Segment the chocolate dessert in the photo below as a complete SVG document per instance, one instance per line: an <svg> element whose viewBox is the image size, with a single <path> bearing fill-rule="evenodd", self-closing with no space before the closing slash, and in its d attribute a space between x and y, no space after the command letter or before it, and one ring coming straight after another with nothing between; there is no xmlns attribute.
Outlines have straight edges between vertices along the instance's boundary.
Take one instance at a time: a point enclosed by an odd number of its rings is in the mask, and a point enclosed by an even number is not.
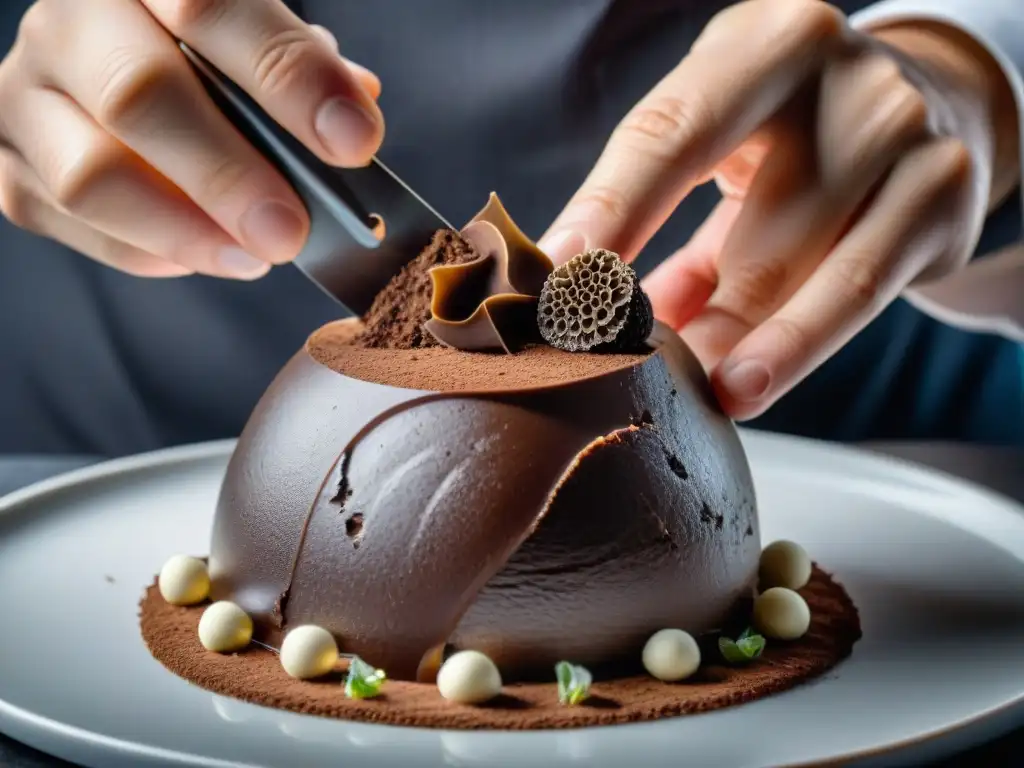
<svg viewBox="0 0 1024 768"><path fill-rule="evenodd" d="M247 646L251 639L289 665L288 638L315 645L293 668L329 670L340 652L364 667L375 689L387 679L439 689L444 697L470 702L470 688L552 681L554 669L568 704L584 699L592 679L605 686L644 671L665 682L695 675L704 643L721 637L723 654L742 665L759 657L766 639L745 627L757 616L770 636L793 644L817 621L798 591L811 579L810 561L797 545L774 556L791 570L766 582L751 473L733 425L716 405L701 366L676 333L656 322L634 272L609 251L588 251L558 268L520 231L495 197L461 232L443 232L382 291L364 319L333 322L315 332L275 379L250 418L229 464L217 506L208 569L191 559L160 575L160 593L173 605L194 605L196 593L217 601L195 641L195 608L157 610L155 587L143 603L143 633L155 655L170 666L206 686L253 699L201 672L194 657ZM838 585L819 575L837 611L817 634L843 627L813 667L790 666L765 692L786 687L839 661L859 634L855 611ZM161 642L159 628L173 621L192 622L192 646ZM800 649L772 648L772 659ZM276 703L296 709L294 696Z"/></svg>

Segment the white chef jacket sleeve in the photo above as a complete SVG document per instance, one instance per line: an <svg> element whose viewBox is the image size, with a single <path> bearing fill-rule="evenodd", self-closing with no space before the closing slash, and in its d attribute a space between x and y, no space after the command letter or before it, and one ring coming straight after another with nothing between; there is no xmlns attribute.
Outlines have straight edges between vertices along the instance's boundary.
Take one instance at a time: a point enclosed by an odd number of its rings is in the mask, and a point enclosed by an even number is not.
<svg viewBox="0 0 1024 768"><path fill-rule="evenodd" d="M908 290L904 296L919 308L944 322L971 330L994 332L1024 343L1024 244L1018 235L1018 245L972 261L958 272L939 281ZM1004 71L1013 90L1021 117L1019 125L1024 126L1024 0L883 0L852 16L851 22L854 27L868 29L894 22L928 20L946 23L970 35L989 51ZM1021 158L1024 163L1024 128L1021 128ZM1017 191L1018 203L1021 206L1021 194Z"/></svg>

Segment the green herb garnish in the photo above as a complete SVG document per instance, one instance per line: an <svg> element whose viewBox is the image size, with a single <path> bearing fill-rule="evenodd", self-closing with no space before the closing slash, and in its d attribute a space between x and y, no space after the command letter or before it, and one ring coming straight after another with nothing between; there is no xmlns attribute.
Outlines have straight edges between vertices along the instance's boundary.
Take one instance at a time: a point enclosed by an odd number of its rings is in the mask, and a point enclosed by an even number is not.
<svg viewBox="0 0 1024 768"><path fill-rule="evenodd" d="M745 664L760 656L766 645L765 638L748 627L735 641L727 637L720 637L718 641L719 650L726 661L733 664Z"/></svg>
<svg viewBox="0 0 1024 768"><path fill-rule="evenodd" d="M572 664L566 661L562 661L556 664L555 669L558 686L558 693L560 705L574 706L588 698L590 686L592 682L592 675L585 667Z"/></svg>
<svg viewBox="0 0 1024 768"><path fill-rule="evenodd" d="M385 672L370 665L357 656L350 658L348 673L345 682L344 690L347 697L355 699L364 699L376 697L380 692L382 686L386 679Z"/></svg>

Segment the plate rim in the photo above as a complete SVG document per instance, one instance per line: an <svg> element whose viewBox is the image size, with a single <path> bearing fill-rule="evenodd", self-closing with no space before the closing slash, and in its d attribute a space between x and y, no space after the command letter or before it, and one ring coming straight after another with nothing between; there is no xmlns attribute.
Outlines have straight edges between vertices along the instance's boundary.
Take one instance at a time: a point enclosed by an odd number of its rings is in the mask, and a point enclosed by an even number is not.
<svg viewBox="0 0 1024 768"><path fill-rule="evenodd" d="M237 439L229 438L167 447L114 458L102 459L92 464L56 474L17 489L5 495L0 495L0 517L17 512L19 507L39 500L44 497L84 483L95 482L163 465L213 458L222 455L229 458Z"/></svg>
<svg viewBox="0 0 1024 768"><path fill-rule="evenodd" d="M981 499L1004 513L1024 516L1024 504L1009 496L943 470L932 468L909 459L893 456L855 445L740 427L738 431L748 458L753 445L785 445L800 451L815 450L836 455L849 465L891 474L895 466L898 475L939 492L966 493ZM94 483L148 470L187 462L230 458L238 439L229 438L173 446L100 461L35 482L0 497L0 519L6 519L26 510L32 504L46 501L47 497L86 483ZM247 768L244 764L126 740L83 729L16 706L0 698L0 724L19 724L25 732L11 737L60 760L65 758L36 746L37 742L22 739L24 735L57 734L61 742L85 745L92 752L98 749L115 750L120 757L158 759L169 765L198 766L205 768ZM945 726L882 746L858 750L828 759L780 764L775 768L811 768L815 766L836 766L867 761L921 747L964 732L1024 707L1023 691L1017 696ZM997 736L985 738L978 734L968 742L975 746ZM0 731L10 735L6 728Z"/></svg>

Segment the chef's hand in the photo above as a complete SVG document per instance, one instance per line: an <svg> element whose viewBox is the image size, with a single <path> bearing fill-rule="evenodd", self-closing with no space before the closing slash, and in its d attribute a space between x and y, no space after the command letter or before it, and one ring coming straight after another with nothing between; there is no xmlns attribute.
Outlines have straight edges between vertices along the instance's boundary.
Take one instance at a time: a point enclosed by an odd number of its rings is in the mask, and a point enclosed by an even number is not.
<svg viewBox="0 0 1024 768"><path fill-rule="evenodd" d="M213 105L174 39L186 42L255 98L273 117L325 161L341 166L365 165L382 141L383 121L375 102L381 85L372 73L339 57L336 41L324 30L308 26L277 0L37 0L24 15L14 47L0 65L0 210L16 224L59 241L96 260L132 274L159 278L196 273L243 279L256 278L297 255L308 233L308 219L302 204L285 180L240 135Z"/></svg>
<svg viewBox="0 0 1024 768"><path fill-rule="evenodd" d="M756 417L836 351L912 283L937 278L964 265L972 253L989 206L1018 183L1017 130L1012 94L999 68L976 43L951 29L926 25L893 27L869 37L851 31L837 9L816 0L749 0L728 8L711 22L685 58L621 122L592 172L541 242L557 262L586 247L604 247L631 260L696 184L715 179L724 197L691 241L659 266L645 283L658 317L679 331L707 368L725 410L737 420Z"/></svg>

